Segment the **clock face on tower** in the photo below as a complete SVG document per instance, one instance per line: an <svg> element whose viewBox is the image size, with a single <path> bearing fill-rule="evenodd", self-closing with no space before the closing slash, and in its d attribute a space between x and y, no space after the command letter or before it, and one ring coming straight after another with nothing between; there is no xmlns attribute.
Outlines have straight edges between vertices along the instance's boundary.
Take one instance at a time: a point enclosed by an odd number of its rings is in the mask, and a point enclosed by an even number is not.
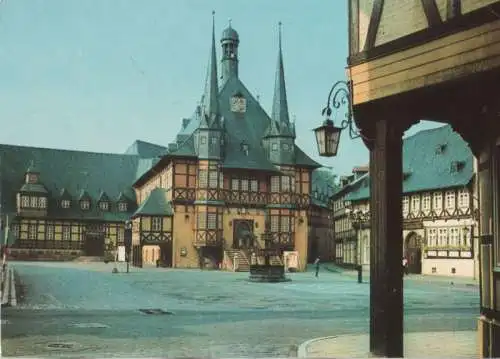
<svg viewBox="0 0 500 359"><path fill-rule="evenodd" d="M234 112L240 113L244 113L246 110L246 99L242 96L236 95L232 97L231 96L230 103L231 111Z"/></svg>

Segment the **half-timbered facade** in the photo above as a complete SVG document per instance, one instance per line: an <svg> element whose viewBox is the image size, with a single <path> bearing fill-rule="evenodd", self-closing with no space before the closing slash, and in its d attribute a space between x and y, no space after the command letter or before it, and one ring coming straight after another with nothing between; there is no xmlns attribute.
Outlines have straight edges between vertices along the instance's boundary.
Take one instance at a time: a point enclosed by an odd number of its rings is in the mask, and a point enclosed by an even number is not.
<svg viewBox="0 0 500 359"><path fill-rule="evenodd" d="M475 190L475 161L465 142L448 125L435 129L423 131L404 140L403 147L403 162L405 170L403 181L404 194L401 202L403 223L402 241L403 245L403 256L408 259L410 273L478 278L479 272L477 232L477 194ZM335 239L337 248L337 261L344 264L361 265L368 270L370 262L370 178L367 174L347 184L332 197L335 220ZM420 148L422 152L415 152L413 148Z"/></svg>
<svg viewBox="0 0 500 359"><path fill-rule="evenodd" d="M222 52L220 85L217 67L215 33L213 33L205 91L192 116L183 120L180 132L166 154L136 179L134 186L139 205L148 200L159 187L171 205L172 213L163 213L164 217L172 216L173 235L171 241L172 265L176 267L200 267L247 268L253 253L265 248L274 248L280 251L297 251L299 258L299 270L304 268L312 253L323 251L329 253L332 239L328 218L327 194L320 198L313 182L322 175L314 171L320 166L306 155L295 143L295 127L289 116L282 57L280 32L277 70L272 113L269 117L260 104L249 92L238 75L238 58L239 34L230 26L223 31L221 40ZM143 216L138 210L136 221ZM136 239L134 243L138 247L141 242ZM140 262L144 260L137 257L135 261ZM134 253L141 254L137 248Z"/></svg>

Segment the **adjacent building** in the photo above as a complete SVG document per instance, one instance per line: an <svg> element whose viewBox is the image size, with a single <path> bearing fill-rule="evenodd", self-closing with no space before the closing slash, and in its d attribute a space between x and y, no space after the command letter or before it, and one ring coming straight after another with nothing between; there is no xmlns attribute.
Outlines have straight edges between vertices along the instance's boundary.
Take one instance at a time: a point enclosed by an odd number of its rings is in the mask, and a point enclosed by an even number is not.
<svg viewBox="0 0 500 359"><path fill-rule="evenodd" d="M403 193L402 201L403 233L402 237L404 252L401 254L409 260L409 272L414 273L471 277L478 278L477 208L476 173L474 157L466 143L449 125L434 129L422 131L404 140L403 147ZM356 264L368 268L370 259L370 177L368 172L360 177L353 176L332 196L335 224L336 259L339 263Z"/></svg>
<svg viewBox="0 0 500 359"><path fill-rule="evenodd" d="M184 268L213 267L245 270L248 266L250 253L266 248L294 252L298 257L298 270L304 269L308 260L323 252L329 257L333 257L333 240L328 199L333 192L333 177L296 145L295 125L290 119L286 89L280 34L272 111L270 117L239 78L239 34L230 26L223 31L221 39L222 54L219 76L214 29L212 33L209 65L203 94L191 117L182 120L181 129L174 141L165 147L137 140L124 154L110 154L5 145L0 145L0 173L2 216L9 218L11 233L15 240L12 246L12 256L19 258L53 258L67 259L82 255L95 256L113 255L116 248L124 243L125 222L132 221L132 262L137 265L161 263L166 266Z"/></svg>

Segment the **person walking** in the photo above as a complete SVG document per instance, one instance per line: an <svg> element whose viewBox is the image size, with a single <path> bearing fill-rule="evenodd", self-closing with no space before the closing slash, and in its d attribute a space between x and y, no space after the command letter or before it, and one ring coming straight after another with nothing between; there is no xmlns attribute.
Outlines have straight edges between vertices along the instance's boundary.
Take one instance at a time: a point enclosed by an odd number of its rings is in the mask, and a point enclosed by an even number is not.
<svg viewBox="0 0 500 359"><path fill-rule="evenodd" d="M406 275L410 274L408 272L408 261L406 257L403 257L402 262L404 273Z"/></svg>
<svg viewBox="0 0 500 359"><path fill-rule="evenodd" d="M314 263L315 267L315 277L318 277L320 265L320 258L319 256L315 259Z"/></svg>

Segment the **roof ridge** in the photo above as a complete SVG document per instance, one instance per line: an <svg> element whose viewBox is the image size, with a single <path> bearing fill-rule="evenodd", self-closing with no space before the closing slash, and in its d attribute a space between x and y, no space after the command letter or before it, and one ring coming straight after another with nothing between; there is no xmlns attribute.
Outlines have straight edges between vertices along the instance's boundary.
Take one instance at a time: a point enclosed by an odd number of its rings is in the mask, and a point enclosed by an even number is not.
<svg viewBox="0 0 500 359"><path fill-rule="evenodd" d="M75 150L60 148L41 147L33 146L22 145L4 144L0 144L0 147L21 148L33 150L57 151L64 152L72 153L91 154L99 155L114 156L137 156L135 157L139 156L135 154L130 154L110 152L82 151L84 150Z"/></svg>

